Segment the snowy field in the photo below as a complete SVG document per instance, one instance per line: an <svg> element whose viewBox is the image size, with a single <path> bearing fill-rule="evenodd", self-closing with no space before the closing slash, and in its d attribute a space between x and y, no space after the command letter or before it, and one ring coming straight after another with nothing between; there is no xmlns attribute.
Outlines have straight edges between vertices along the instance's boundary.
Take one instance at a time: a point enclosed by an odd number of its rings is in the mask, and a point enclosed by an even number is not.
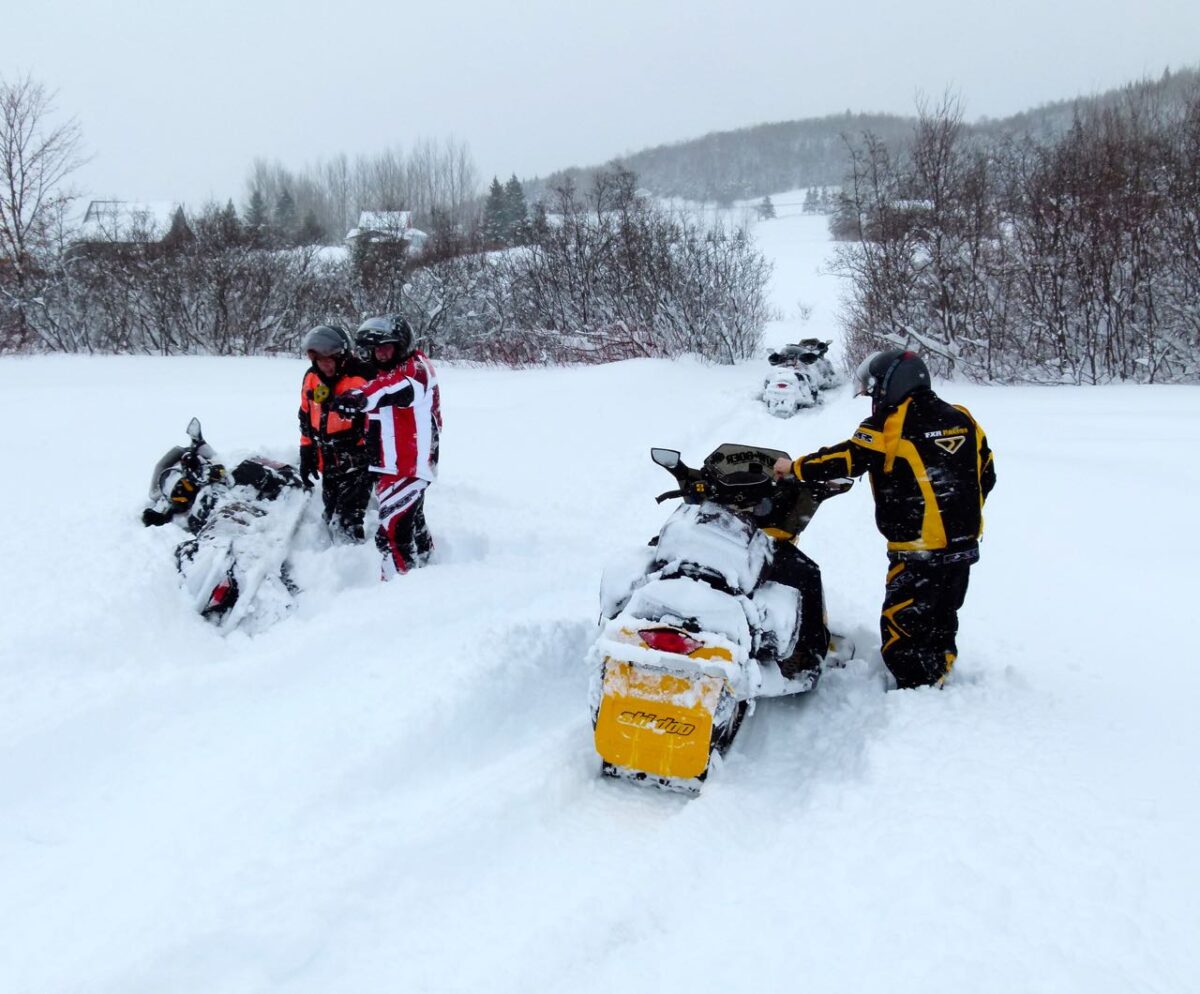
<svg viewBox="0 0 1200 994"><path fill-rule="evenodd" d="M886 562L865 483L821 508L802 545L823 565L832 624L857 639L860 657L804 698L763 702L697 800L600 779L592 747L582 658L594 630L600 574L611 553L646 542L667 514L652 498L671 482L647 457L651 444L678 448L693 462L724 440L771 445L798 454L845 437L867 410L843 390L788 422L771 418L751 395L769 366L640 361L599 368L515 372L442 367L445 428L441 477L426 502L438 553L430 569L380 585L374 548L322 548L315 521L300 531L298 610L268 633L221 637L185 605L173 569L171 528L145 530L138 520L151 468L195 414L228 463L253 452L294 460L301 361L63 357L0 360L14 417L0 439L0 604L0 993L189 994L436 992L947 992L1188 992L1200 989L1200 678L1194 641L1200 390L1178 387L1029 389L944 384L943 395L970 408L988 431L998 465L985 542L962 616L959 666L948 689L885 693L876 624ZM783 217L756 227L777 267L770 343L834 332L838 287L820 268L830 249L821 218Z"/></svg>

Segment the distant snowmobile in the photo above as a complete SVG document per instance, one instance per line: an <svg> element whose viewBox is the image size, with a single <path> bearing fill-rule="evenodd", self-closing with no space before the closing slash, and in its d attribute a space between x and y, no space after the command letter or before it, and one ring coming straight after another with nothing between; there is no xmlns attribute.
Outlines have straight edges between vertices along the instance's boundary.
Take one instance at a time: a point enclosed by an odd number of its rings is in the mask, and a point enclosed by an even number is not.
<svg viewBox="0 0 1200 994"><path fill-rule="evenodd" d="M776 545L754 521L777 506L793 517L789 531L800 533L823 499L850 488L851 479L817 486L771 479L772 464L783 452L725 443L709 455L699 471L685 466L676 450L651 449L652 460L672 473L680 487L657 499L683 498L651 545L605 571L601 593L601 631L587 658L592 666L591 705L596 747L605 774L695 793L707 775L712 752L725 753L757 698L802 693L812 688L816 678L811 672L789 679L781 673L779 662L788 658L796 644L800 591L765 578ZM839 656L853 651L845 642Z"/></svg>
<svg viewBox="0 0 1200 994"><path fill-rule="evenodd" d="M762 398L771 414L781 417L790 417L802 409L814 406L820 402L820 391L838 385L839 379L826 353L831 343L817 339L804 339L800 342L786 345L781 351L771 353L767 360L778 369L764 380Z"/></svg>
<svg viewBox="0 0 1200 994"><path fill-rule="evenodd" d="M176 565L197 612L226 632L238 627L255 632L275 622L291 609L297 589L289 577L288 558L292 539L309 497L292 466L259 457L243 460L228 474L203 436L199 420L193 418L186 429L192 443L186 447L173 447L156 464L142 521L149 526L178 522L190 535L175 548Z"/></svg>

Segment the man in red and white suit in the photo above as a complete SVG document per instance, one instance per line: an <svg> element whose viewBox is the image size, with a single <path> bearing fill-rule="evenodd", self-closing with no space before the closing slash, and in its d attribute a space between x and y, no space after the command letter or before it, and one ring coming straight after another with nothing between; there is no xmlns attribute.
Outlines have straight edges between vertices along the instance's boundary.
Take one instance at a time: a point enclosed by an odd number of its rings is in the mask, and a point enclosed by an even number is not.
<svg viewBox="0 0 1200 994"><path fill-rule="evenodd" d="M344 394L337 400L337 406L367 413L368 423L367 445L373 456L370 471L376 474L375 490L379 505L379 528L375 539L383 557L382 577L386 580L427 563L433 546L423 509L425 491L436 476L442 423L439 388L432 362L413 346L412 328L404 318L394 315L370 318L362 323L356 335L357 344L372 355L375 374L360 390Z"/></svg>

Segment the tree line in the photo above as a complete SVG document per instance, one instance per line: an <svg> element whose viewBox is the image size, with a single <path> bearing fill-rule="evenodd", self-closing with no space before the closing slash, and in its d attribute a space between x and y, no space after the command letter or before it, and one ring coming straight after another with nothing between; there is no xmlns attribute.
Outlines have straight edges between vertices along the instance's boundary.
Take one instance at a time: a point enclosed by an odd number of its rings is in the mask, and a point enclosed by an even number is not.
<svg viewBox="0 0 1200 994"><path fill-rule="evenodd" d="M0 350L170 354L295 354L304 331L319 322L354 326L367 314L399 311L409 318L423 347L434 357L512 364L607 361L626 357L695 354L726 363L753 354L768 316L764 289L771 270L744 232L665 213L637 195L633 174L618 170L597 174L586 192L566 183L530 213L518 181L492 182L492 196L476 217L456 222L453 202L429 201L430 237L418 253L403 239L369 235L356 239L352 251L328 252L313 240L287 234L299 200L281 185L268 212L265 192L240 214L232 203L208 206L185 223L180 212L165 237L72 241L61 217L65 202L43 198L41 210L21 200L0 202ZM0 135L24 153L6 161L34 163L9 175L21 189L60 180L74 160L76 133L35 126ZM35 118L46 111L45 92L35 88L16 95L32 103Z"/></svg>
<svg viewBox="0 0 1200 994"><path fill-rule="evenodd" d="M414 143L407 151L398 148L352 158L340 153L302 169L291 169L278 162L261 159L253 161L247 182L247 226L270 229L274 241L296 244L338 244L356 224L361 210L411 211L417 226L427 228L438 222L460 225L471 224L478 212L479 174L468 145L452 139L441 141L425 139Z"/></svg>
<svg viewBox="0 0 1200 994"><path fill-rule="evenodd" d="M956 100L922 108L909 142L897 150L872 133L850 143L851 168L832 227L846 241L838 251L838 267L851 286L845 313L848 355L880 347L918 347L940 373L1007 382L1194 382L1200 379L1200 86L1177 92L1150 83L1126 87L1118 98L1076 109L1067 130L1052 136L983 135L965 130Z"/></svg>

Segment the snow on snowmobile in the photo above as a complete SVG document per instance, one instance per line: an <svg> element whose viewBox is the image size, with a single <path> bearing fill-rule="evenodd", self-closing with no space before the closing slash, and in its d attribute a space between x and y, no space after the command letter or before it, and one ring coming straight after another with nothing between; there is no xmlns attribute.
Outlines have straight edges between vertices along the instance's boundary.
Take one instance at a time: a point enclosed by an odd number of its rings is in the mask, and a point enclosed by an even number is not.
<svg viewBox="0 0 1200 994"><path fill-rule="evenodd" d="M820 391L837 385L839 380L826 353L831 343L817 339L804 339L798 343L786 344L782 350L768 354L768 362L777 369L764 380L762 398L770 413L780 417L790 417L799 410L814 406L820 402Z"/></svg>
<svg viewBox="0 0 1200 994"><path fill-rule="evenodd" d="M785 532L795 535L805 528L821 501L850 487L852 480L816 485L793 480L774 481L771 468L782 451L725 443L708 455L699 471L686 466L676 450L652 448L651 459L674 475L679 489L659 495L658 501L683 498L650 545L606 570L602 581L600 634L587 656L592 669L590 700L596 747L604 773L695 794L708 774L712 753L725 754L757 698L803 693L815 686L815 672L787 678L779 667L797 645L800 590L766 578L777 544L762 529L766 520L789 519Z"/></svg>
<svg viewBox="0 0 1200 994"><path fill-rule="evenodd" d="M247 458L228 473L203 437L200 422L194 417L186 429L191 441L187 447L174 446L156 463L142 520L149 527L176 522L190 535L175 548L176 563L184 586L199 614L225 632L239 627L256 632L275 622L291 609L297 589L289 577L288 559L291 542L309 497L293 466L260 457Z"/></svg>

